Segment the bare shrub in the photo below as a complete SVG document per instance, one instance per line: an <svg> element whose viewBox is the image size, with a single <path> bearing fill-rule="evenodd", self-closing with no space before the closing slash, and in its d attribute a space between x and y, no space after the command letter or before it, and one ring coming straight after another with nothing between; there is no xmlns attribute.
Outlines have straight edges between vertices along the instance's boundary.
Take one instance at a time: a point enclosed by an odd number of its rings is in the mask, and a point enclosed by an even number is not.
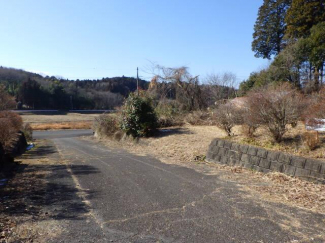
<svg viewBox="0 0 325 243"><path fill-rule="evenodd" d="M227 104L222 104L217 107L214 111L213 117L215 122L218 127L222 129L226 132L228 136L232 136L231 130L233 127L241 122L241 114L238 109L230 103L225 103Z"/></svg>
<svg viewBox="0 0 325 243"><path fill-rule="evenodd" d="M106 114L105 114L98 116L94 121L93 125L93 129L96 135L100 137L112 137L119 129L119 125L118 118L114 116Z"/></svg>
<svg viewBox="0 0 325 243"><path fill-rule="evenodd" d="M183 110L190 111L202 109L206 106L204 96L203 98L202 90L200 85L198 76L192 76L189 72L187 67L169 68L158 65L152 64L152 71L150 71L154 74L155 88L157 93L158 89L160 94L158 97L163 98L170 97L168 98L173 98L183 106Z"/></svg>
<svg viewBox="0 0 325 243"><path fill-rule="evenodd" d="M224 99L228 99L236 97L236 89L234 88L236 85L236 79L237 79L235 74L230 72L224 72L226 73L217 74L213 73L208 75L205 79L206 84L202 86L202 91L206 100L206 102L209 106L213 105L216 101Z"/></svg>
<svg viewBox="0 0 325 243"><path fill-rule="evenodd" d="M249 93L247 103L248 108L249 112L249 117L252 117L257 124L265 125L266 126L276 142L281 142L283 139L283 137L287 130L287 125L296 123L301 117L302 112L305 106L304 99L301 93L300 93L290 85L286 83L275 86L271 86L254 91Z"/></svg>
<svg viewBox="0 0 325 243"><path fill-rule="evenodd" d="M313 93L310 97L308 101L308 108L304 114L304 118L308 119L319 118L325 118L325 87L324 87L317 93Z"/></svg>
<svg viewBox="0 0 325 243"><path fill-rule="evenodd" d="M303 136L302 135L304 145L307 147L311 150L313 150L317 148L320 144L319 133L316 131L308 131L304 133Z"/></svg>
<svg viewBox="0 0 325 243"><path fill-rule="evenodd" d="M190 124L191 125L211 125L215 124L215 123L212 117L212 114L207 111L194 111L190 113L184 118L185 122Z"/></svg>
<svg viewBox="0 0 325 243"><path fill-rule="evenodd" d="M27 141L32 141L33 137L33 130L30 124L28 123L24 123L26 124L23 124L21 131L23 132Z"/></svg>
<svg viewBox="0 0 325 243"><path fill-rule="evenodd" d="M0 110L4 110L11 109L15 108L16 104L14 97L10 96L7 92L6 93L5 86L0 84Z"/></svg>
<svg viewBox="0 0 325 243"><path fill-rule="evenodd" d="M19 114L9 111L0 111L0 119L4 118L5 119L9 119L10 121L10 123L13 128L18 131L22 128L23 122L21 116Z"/></svg>
<svg viewBox="0 0 325 243"><path fill-rule="evenodd" d="M3 146L5 150L6 150L10 149L18 137L18 132L22 127L22 121L21 117L17 114L9 111L0 111L0 142Z"/></svg>
<svg viewBox="0 0 325 243"><path fill-rule="evenodd" d="M254 137L254 134L258 127L258 125L252 125L242 124L241 129L242 134L247 137L250 138Z"/></svg>
<svg viewBox="0 0 325 243"><path fill-rule="evenodd" d="M181 104L174 100L166 99L161 99L155 109L155 113L156 113L158 119L158 123L159 127L163 127L178 126L183 125L182 117Z"/></svg>
<svg viewBox="0 0 325 243"><path fill-rule="evenodd" d="M242 125L241 130L245 136L251 138L253 137L255 132L260 125L260 123L257 116L256 116L252 110L253 107L246 103L244 107L241 109Z"/></svg>
<svg viewBox="0 0 325 243"><path fill-rule="evenodd" d="M113 138L114 136L114 139L118 141L122 140L123 136L124 138L125 133L122 131L117 131L116 133L115 131Z"/></svg>

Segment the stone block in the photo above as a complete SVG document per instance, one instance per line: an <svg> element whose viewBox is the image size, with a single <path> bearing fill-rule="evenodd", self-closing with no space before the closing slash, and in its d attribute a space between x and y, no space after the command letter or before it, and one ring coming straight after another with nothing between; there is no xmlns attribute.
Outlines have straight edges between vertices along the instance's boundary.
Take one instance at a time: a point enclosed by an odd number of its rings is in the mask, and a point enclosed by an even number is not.
<svg viewBox="0 0 325 243"><path fill-rule="evenodd" d="M241 152L246 154L248 150L249 146L245 145L240 145L240 150Z"/></svg>
<svg viewBox="0 0 325 243"><path fill-rule="evenodd" d="M305 158L294 156L292 156L291 161L291 165L299 168L304 168L306 160Z"/></svg>
<svg viewBox="0 0 325 243"><path fill-rule="evenodd" d="M316 179L325 180L325 174L323 174L313 171L312 170L310 176Z"/></svg>
<svg viewBox="0 0 325 243"><path fill-rule="evenodd" d="M300 168L296 168L295 175L297 177L309 177L311 173L311 171L309 170L304 169Z"/></svg>
<svg viewBox="0 0 325 243"><path fill-rule="evenodd" d="M257 148L253 147L249 147L247 151L247 154L254 156L256 156L257 152Z"/></svg>
<svg viewBox="0 0 325 243"><path fill-rule="evenodd" d="M217 154L219 153L219 150L220 148L216 146L215 146L209 150L212 151L210 152Z"/></svg>
<svg viewBox="0 0 325 243"><path fill-rule="evenodd" d="M220 156L218 154L214 153L213 154L211 158L214 160L219 161L220 160Z"/></svg>
<svg viewBox="0 0 325 243"><path fill-rule="evenodd" d="M227 164L228 163L228 159L230 159L226 156L224 156L220 158L222 159L219 161L223 164Z"/></svg>
<svg viewBox="0 0 325 243"><path fill-rule="evenodd" d="M213 139L210 145L215 146L219 145L218 144L219 139L218 141L218 139Z"/></svg>
<svg viewBox="0 0 325 243"><path fill-rule="evenodd" d="M226 156L228 154L228 150L224 148L221 148L220 146L219 150L218 155L222 156Z"/></svg>
<svg viewBox="0 0 325 243"><path fill-rule="evenodd" d="M284 163L284 164L288 164L289 165L291 161L291 155L286 154L282 153L280 153L279 156L278 161Z"/></svg>
<svg viewBox="0 0 325 243"><path fill-rule="evenodd" d="M237 153L237 152L230 150L229 149L228 154L229 158L235 157Z"/></svg>
<svg viewBox="0 0 325 243"><path fill-rule="evenodd" d="M283 164L279 162L273 161L272 161L270 165L270 170L280 172L282 172L283 168Z"/></svg>
<svg viewBox="0 0 325 243"><path fill-rule="evenodd" d="M230 150L228 153L228 156L231 158L233 158L237 160L240 160L241 156L241 153L234 151Z"/></svg>
<svg viewBox="0 0 325 243"><path fill-rule="evenodd" d="M251 163L247 162L245 163L244 163L243 167L249 169L253 169L254 164L253 166Z"/></svg>
<svg viewBox="0 0 325 243"><path fill-rule="evenodd" d="M211 143L209 146L208 150L212 150L214 148L218 146L214 145Z"/></svg>
<svg viewBox="0 0 325 243"><path fill-rule="evenodd" d="M322 162L318 160L310 159L306 159L305 167L304 167L305 169L317 172L320 172L322 164Z"/></svg>
<svg viewBox="0 0 325 243"><path fill-rule="evenodd" d="M250 156L246 154L242 154L241 158L241 162L242 161L245 163L249 163L250 161Z"/></svg>
<svg viewBox="0 0 325 243"><path fill-rule="evenodd" d="M232 144L232 142L228 141L224 141L224 146L222 147L229 149L231 148Z"/></svg>
<svg viewBox="0 0 325 243"><path fill-rule="evenodd" d="M236 151L241 151L239 150L240 146L240 145L236 143L232 143L231 150Z"/></svg>
<svg viewBox="0 0 325 243"><path fill-rule="evenodd" d="M213 159L213 155L215 155L213 153L209 151L206 155L206 158L209 159Z"/></svg>
<svg viewBox="0 0 325 243"><path fill-rule="evenodd" d="M232 164L233 162L233 166L242 166L242 161L238 160L234 160L233 158Z"/></svg>
<svg viewBox="0 0 325 243"><path fill-rule="evenodd" d="M230 158L228 162L228 165L235 166L238 160L234 159L235 158Z"/></svg>
<svg viewBox="0 0 325 243"><path fill-rule="evenodd" d="M255 165L254 164L252 169L258 172L262 172L261 167Z"/></svg>
<svg viewBox="0 0 325 243"><path fill-rule="evenodd" d="M270 167L271 162L269 160L265 159L261 159L259 165L259 167L261 167L265 169L269 169Z"/></svg>
<svg viewBox="0 0 325 243"><path fill-rule="evenodd" d="M250 163L254 165L259 165L259 163L261 159L262 158L260 158L256 156L251 156L250 159Z"/></svg>
<svg viewBox="0 0 325 243"><path fill-rule="evenodd" d="M267 157L268 160L273 161L277 161L280 153L278 152L273 151L269 151Z"/></svg>
<svg viewBox="0 0 325 243"><path fill-rule="evenodd" d="M294 176L295 174L296 167L294 166L289 165L285 164L283 166L283 170L282 172L290 176Z"/></svg>
<svg viewBox="0 0 325 243"><path fill-rule="evenodd" d="M321 174L325 174L325 163L322 163L320 171Z"/></svg>
<svg viewBox="0 0 325 243"><path fill-rule="evenodd" d="M257 156L261 158L267 158L268 151L264 149L260 148L257 150Z"/></svg>
<svg viewBox="0 0 325 243"><path fill-rule="evenodd" d="M219 164L222 158L222 156L218 155L216 156L215 157L214 161L218 162Z"/></svg>
<svg viewBox="0 0 325 243"><path fill-rule="evenodd" d="M224 142L226 141L222 140L219 140L218 143L218 147L224 147Z"/></svg>

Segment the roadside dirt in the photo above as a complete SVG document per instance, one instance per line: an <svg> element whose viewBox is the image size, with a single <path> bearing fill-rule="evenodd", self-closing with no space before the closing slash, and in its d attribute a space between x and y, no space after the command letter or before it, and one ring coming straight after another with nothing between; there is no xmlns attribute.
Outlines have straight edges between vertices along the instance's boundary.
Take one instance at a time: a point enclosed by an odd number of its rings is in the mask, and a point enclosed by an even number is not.
<svg viewBox="0 0 325 243"><path fill-rule="evenodd" d="M56 164L58 162L52 159L48 156L50 147L45 140L38 141L35 148L16 159L16 164L14 167L14 176L8 180L7 186L0 187L0 243L11 242L47 242L47 238L59 234L61 230L56 221L50 217L50 213L46 211L47 198L47 184L46 177L51 171L45 168L50 165Z"/></svg>

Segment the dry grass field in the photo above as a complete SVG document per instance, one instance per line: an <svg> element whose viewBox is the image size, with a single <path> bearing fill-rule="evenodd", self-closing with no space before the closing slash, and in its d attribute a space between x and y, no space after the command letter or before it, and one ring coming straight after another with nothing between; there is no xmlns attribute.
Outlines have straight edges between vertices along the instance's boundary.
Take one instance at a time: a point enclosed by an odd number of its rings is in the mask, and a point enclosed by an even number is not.
<svg viewBox="0 0 325 243"><path fill-rule="evenodd" d="M32 129L35 130L55 130L74 129L91 129L92 125L92 122L85 121L81 121L79 122L66 122L48 123L35 123L31 124Z"/></svg>
<svg viewBox="0 0 325 243"><path fill-rule="evenodd" d="M73 129L90 129L95 118L101 114L97 114L99 113L93 114L69 113L63 114L57 113L59 114L41 114L25 113L21 114L24 123L30 123L31 127L35 130L50 130Z"/></svg>
<svg viewBox="0 0 325 243"><path fill-rule="evenodd" d="M44 113L44 114L23 113L22 113L21 116L22 116L25 123L29 123L33 124L34 123L38 124L43 123L54 123L61 122L59 123L68 122L92 122L96 117L100 115L101 114L89 114L73 113L59 114L61 113L55 114L48 114Z"/></svg>

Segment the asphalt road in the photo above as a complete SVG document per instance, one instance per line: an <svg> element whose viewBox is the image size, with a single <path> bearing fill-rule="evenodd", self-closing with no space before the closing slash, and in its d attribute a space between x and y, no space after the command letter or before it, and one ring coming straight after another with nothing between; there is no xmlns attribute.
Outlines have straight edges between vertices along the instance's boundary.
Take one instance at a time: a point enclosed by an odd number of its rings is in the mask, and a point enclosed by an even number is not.
<svg viewBox="0 0 325 243"><path fill-rule="evenodd" d="M51 140L59 152L59 159L68 166L63 169L53 171L48 184L57 185L50 190L58 197L55 204L51 204L52 209L61 212L57 217L63 227L62 233L48 242L205 242L308 242L324 242L320 235L325 226L324 215L280 204L263 202L251 196L237 184L220 178L220 175L209 175L200 173L188 168L163 163L151 157L133 155L121 150L111 149L93 141L75 138L80 135L91 135L92 131L73 131L35 132L34 136L39 139L47 138Z"/></svg>
<svg viewBox="0 0 325 243"><path fill-rule="evenodd" d="M77 137L84 136L89 136L93 135L93 132L94 131L86 129L88 130L57 130L39 131L33 131L33 137L36 139L44 139L67 138Z"/></svg>

